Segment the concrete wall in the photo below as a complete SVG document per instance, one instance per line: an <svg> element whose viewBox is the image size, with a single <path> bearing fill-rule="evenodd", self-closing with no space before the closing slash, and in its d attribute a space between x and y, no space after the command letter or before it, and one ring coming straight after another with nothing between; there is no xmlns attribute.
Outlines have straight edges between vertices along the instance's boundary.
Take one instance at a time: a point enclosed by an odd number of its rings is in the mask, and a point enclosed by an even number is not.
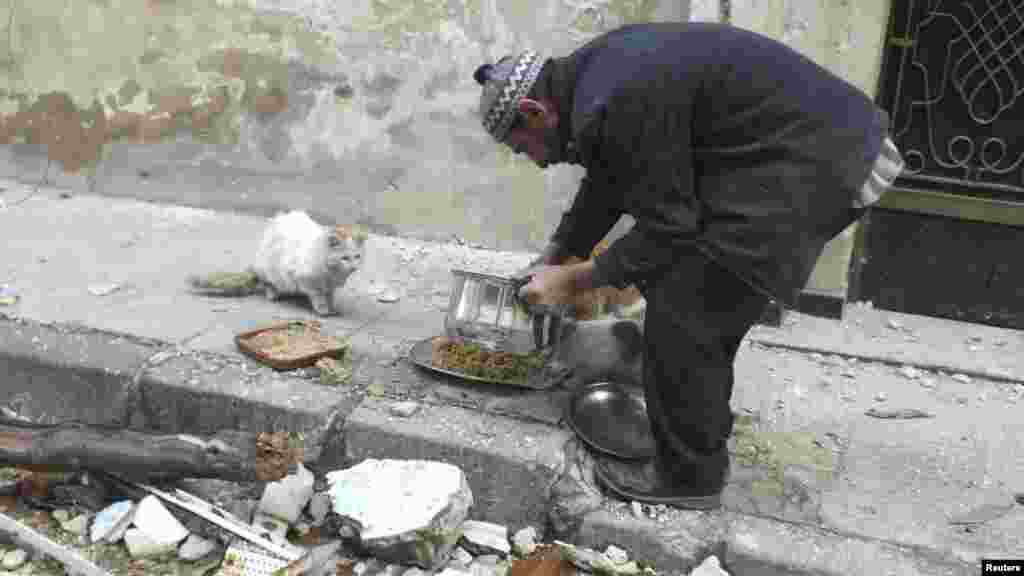
<svg viewBox="0 0 1024 576"><path fill-rule="evenodd" d="M538 248L554 228L582 173L572 169L541 171L492 142L480 127L475 112L479 91L471 76L477 65L523 46L563 54L601 31L629 22L685 18L690 11L687 0L77 0L71 2L14 0L0 7L0 26L9 21L7 42L0 42L0 153L0 174L32 183L47 173L51 182L80 190L213 207L246 207L269 213L281 207L305 208L328 220L366 223L380 230L427 238L458 236L501 249Z"/></svg>
<svg viewBox="0 0 1024 576"><path fill-rule="evenodd" d="M729 10L731 23L765 34L782 41L854 84L872 97L876 95L884 35L888 24L890 0L731 0ZM856 229L854 224L829 244L819 261L807 288L844 296L848 287L847 278Z"/></svg>

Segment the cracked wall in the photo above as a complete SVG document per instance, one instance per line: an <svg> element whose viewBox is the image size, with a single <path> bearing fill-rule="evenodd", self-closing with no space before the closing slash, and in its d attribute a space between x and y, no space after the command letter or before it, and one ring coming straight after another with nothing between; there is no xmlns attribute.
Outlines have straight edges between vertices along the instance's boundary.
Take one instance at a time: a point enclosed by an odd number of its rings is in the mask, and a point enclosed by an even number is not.
<svg viewBox="0 0 1024 576"><path fill-rule="evenodd" d="M504 249L538 248L575 192L580 172L569 167L542 172L493 143L480 127L475 112L479 92L471 75L476 66L524 46L562 55L598 33L628 22L687 18L689 3L676 0L351 0L84 0L76 2L33 2L12 0L0 9L0 26L9 21L7 42L0 41L0 142L5 144L0 163L9 176L32 183L46 172L54 183L109 195L131 195L217 208L236 202L266 210L301 207L328 221L359 221L382 231L434 239L454 235Z"/></svg>

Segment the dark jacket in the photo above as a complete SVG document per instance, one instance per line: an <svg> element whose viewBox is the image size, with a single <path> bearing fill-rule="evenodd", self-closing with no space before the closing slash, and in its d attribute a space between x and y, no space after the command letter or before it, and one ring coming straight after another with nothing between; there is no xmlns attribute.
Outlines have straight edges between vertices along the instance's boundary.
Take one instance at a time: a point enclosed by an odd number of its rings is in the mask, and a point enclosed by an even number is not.
<svg viewBox="0 0 1024 576"><path fill-rule="evenodd" d="M636 218L636 226L595 259L597 282L622 288L637 281L655 279L660 271L672 266L675 250L694 246L755 286L790 304L808 279L825 243L854 221L853 198L866 179L888 129L888 116L858 89L783 44L754 33L726 25L702 23L661 23L626 26L597 38L568 56L551 61L563 82L572 83L552 93L566 95L558 107L574 160L588 171L575 198L552 238L583 259L625 212Z"/></svg>

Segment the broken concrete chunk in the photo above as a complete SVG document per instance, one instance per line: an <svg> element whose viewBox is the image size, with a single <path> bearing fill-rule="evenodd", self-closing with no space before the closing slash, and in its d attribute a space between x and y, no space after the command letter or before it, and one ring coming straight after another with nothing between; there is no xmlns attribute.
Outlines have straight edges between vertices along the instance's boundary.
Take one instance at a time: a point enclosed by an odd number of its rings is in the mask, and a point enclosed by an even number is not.
<svg viewBox="0 0 1024 576"><path fill-rule="evenodd" d="M436 569L445 562L462 535L462 527L473 501L473 496L464 473L457 467L443 462L415 460L374 460L370 459L350 468L327 473L333 511L340 516L353 520L361 526L360 539L363 546L376 557L389 562L416 565L428 570Z"/></svg>
<svg viewBox="0 0 1024 576"><path fill-rule="evenodd" d="M613 545L609 545L604 552L605 557L614 564L619 565L627 563L629 559L628 553L624 550Z"/></svg>
<svg viewBox="0 0 1024 576"><path fill-rule="evenodd" d="M717 557L713 555L707 558L696 568L690 573L690 576L731 576L722 567Z"/></svg>
<svg viewBox="0 0 1024 576"><path fill-rule="evenodd" d="M217 549L217 544L210 540L205 539L195 534L190 534L181 545L178 550L178 556L181 560L190 561L196 561L209 555Z"/></svg>
<svg viewBox="0 0 1024 576"><path fill-rule="evenodd" d="M159 541L147 534L144 530L137 528L131 528L125 532L124 540L130 555L134 558L141 558L165 554L174 551L177 543L169 541Z"/></svg>
<svg viewBox="0 0 1024 576"><path fill-rule="evenodd" d="M92 544L102 540L108 543L116 543L123 537L124 533L131 524L132 518L135 508L134 501L124 500L112 504L97 514L93 522L90 535Z"/></svg>
<svg viewBox="0 0 1024 576"><path fill-rule="evenodd" d="M512 548L516 555L522 557L527 557L534 553L537 547L537 533L534 527L530 526L517 531L513 536L512 541Z"/></svg>
<svg viewBox="0 0 1024 576"><path fill-rule="evenodd" d="M189 535L188 531L163 505L156 496L148 495L140 501L133 516L132 524L156 546L172 549ZM138 545L147 549L148 542L136 534L134 539ZM131 531L130 529L125 535L126 540Z"/></svg>
<svg viewBox="0 0 1024 576"><path fill-rule="evenodd" d="M289 523L295 523L312 496L315 476L300 463L296 472L278 481L269 483L264 491L258 507L259 511L279 518Z"/></svg>
<svg viewBox="0 0 1024 576"><path fill-rule="evenodd" d="M476 555L493 554L498 554L506 557L511 551L511 546L509 542L507 526L485 522L469 520L463 524L463 546L470 552Z"/></svg>

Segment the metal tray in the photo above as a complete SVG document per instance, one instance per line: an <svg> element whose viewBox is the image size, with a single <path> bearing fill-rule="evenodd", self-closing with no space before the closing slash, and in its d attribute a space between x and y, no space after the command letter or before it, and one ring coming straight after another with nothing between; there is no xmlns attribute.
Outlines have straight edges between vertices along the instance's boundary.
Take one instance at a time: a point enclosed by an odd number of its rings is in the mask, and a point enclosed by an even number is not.
<svg viewBox="0 0 1024 576"><path fill-rule="evenodd" d="M484 378L463 373L459 371L443 368L433 365L432 361L433 351L433 342L443 336L435 336L419 342L412 347L409 354L410 361L420 367L431 371L456 377L471 381L502 385L507 385L538 390L545 390L550 388L550 384L545 384L541 373L532 374L527 382L507 381Z"/></svg>
<svg viewBox="0 0 1024 576"><path fill-rule="evenodd" d="M572 395L566 410L566 422L582 441L595 450L624 460L640 460L652 457L655 452L655 444L651 431L642 390L626 387L610 382L598 382L581 387Z"/></svg>

